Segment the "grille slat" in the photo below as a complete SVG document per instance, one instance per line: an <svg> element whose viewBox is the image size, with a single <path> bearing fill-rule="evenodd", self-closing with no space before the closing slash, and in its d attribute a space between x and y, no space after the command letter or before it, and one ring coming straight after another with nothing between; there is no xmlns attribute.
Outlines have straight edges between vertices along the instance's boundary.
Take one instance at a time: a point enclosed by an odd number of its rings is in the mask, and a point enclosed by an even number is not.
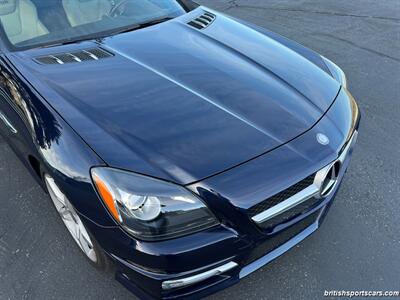
<svg viewBox="0 0 400 300"><path fill-rule="evenodd" d="M303 190L312 184L314 180L315 174L313 174L288 188L261 202L248 209L248 212L251 218L252 217L278 204L286 200L299 192Z"/></svg>
<svg viewBox="0 0 400 300"><path fill-rule="evenodd" d="M205 13L193 20L188 23L188 25L189 25L200 30L204 29L211 25L212 21L213 23L217 16L208 12L205 12Z"/></svg>
<svg viewBox="0 0 400 300"><path fill-rule="evenodd" d="M189 25L195 28L199 29L203 29L204 27L205 26L201 23L193 21L192 21L188 23Z"/></svg>
<svg viewBox="0 0 400 300"><path fill-rule="evenodd" d="M276 225L285 223L296 217L297 217L305 213L316 206L321 203L322 200L315 197L313 197L308 200L281 214L277 216L262 223L258 224L265 231L269 232L273 231Z"/></svg>
<svg viewBox="0 0 400 300"><path fill-rule="evenodd" d="M207 21L209 20L205 20L201 18L199 18L195 21L201 23L205 26L203 27L207 27L209 22Z"/></svg>
<svg viewBox="0 0 400 300"><path fill-rule="evenodd" d="M100 59L104 59L113 56L113 54L101 48L93 48L91 49L81 50L79 51L62 53L49 55L35 58L34 61L38 62L38 63L47 65L56 64L60 65L74 63L82 63L88 61L96 61Z"/></svg>
<svg viewBox="0 0 400 300"><path fill-rule="evenodd" d="M94 58L90 56L90 54L86 51L82 51L78 53L75 53L75 56L79 58L82 61L90 60L94 60Z"/></svg>
<svg viewBox="0 0 400 300"><path fill-rule="evenodd" d="M99 59L101 59L113 56L111 53L100 48L92 48L94 49L85 50L95 56Z"/></svg>
<svg viewBox="0 0 400 300"><path fill-rule="evenodd" d="M61 61L56 57L49 55L51 56L42 57L35 59L42 64L63 64L63 62Z"/></svg>
<svg viewBox="0 0 400 300"><path fill-rule="evenodd" d="M212 22L213 20L213 18L207 15L203 15L199 18L204 19L209 22Z"/></svg>
<svg viewBox="0 0 400 300"><path fill-rule="evenodd" d="M263 243L255 248L252 252L249 257L248 256L243 264L248 264L262 257L277 248L291 239L303 231L317 221L319 215L322 210L318 210L298 222L287 228L277 233L271 237Z"/></svg>
<svg viewBox="0 0 400 300"><path fill-rule="evenodd" d="M74 57L68 54L61 54L59 55L54 55L57 59L63 62L64 64L77 62L74 58Z"/></svg>

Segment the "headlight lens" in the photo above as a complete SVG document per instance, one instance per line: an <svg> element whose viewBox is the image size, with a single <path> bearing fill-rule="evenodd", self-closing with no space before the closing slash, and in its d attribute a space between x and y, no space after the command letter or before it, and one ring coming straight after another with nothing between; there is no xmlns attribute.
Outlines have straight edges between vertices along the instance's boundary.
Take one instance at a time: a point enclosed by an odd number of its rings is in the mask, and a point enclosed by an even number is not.
<svg viewBox="0 0 400 300"><path fill-rule="evenodd" d="M321 56L326 64L328 68L334 77L343 87L347 88L347 79L345 74L343 70L329 59L323 56Z"/></svg>
<svg viewBox="0 0 400 300"><path fill-rule="evenodd" d="M91 173L94 184L101 198L111 214L115 219L119 223L129 232L134 236L143 240L160 240L173 238L206 229L219 224L216 218L199 198L184 188L170 183L116 169L99 167L100 168L93 168Z"/></svg>

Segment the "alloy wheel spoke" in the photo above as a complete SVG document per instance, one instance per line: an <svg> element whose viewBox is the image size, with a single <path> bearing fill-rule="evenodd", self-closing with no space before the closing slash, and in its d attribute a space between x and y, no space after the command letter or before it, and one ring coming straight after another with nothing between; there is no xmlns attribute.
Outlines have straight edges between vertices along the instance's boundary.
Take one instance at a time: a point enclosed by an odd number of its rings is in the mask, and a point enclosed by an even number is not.
<svg viewBox="0 0 400 300"><path fill-rule="evenodd" d="M57 186L52 178L46 176L46 181L50 196L64 224L65 225L75 241L88 258L96 263L97 259L96 253L93 248L93 244L88 233L79 216L72 205L61 191Z"/></svg>
<svg viewBox="0 0 400 300"><path fill-rule="evenodd" d="M73 219L69 210L65 207L64 206L60 212L59 210L59 213L61 217L64 221L68 221L69 222L73 221Z"/></svg>

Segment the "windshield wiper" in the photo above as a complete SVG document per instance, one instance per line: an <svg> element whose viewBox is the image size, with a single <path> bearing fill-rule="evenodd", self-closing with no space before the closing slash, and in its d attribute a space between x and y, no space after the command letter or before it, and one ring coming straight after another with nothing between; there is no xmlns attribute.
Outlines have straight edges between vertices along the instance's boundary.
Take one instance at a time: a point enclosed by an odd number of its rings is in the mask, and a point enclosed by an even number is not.
<svg viewBox="0 0 400 300"><path fill-rule="evenodd" d="M164 18L155 19L141 23L139 23L125 27L119 30L114 31L111 35L115 35L140 29L154 25L167 21L173 19L172 17L162 17Z"/></svg>
<svg viewBox="0 0 400 300"><path fill-rule="evenodd" d="M173 17L162 17L164 18L160 18L152 20L142 23L137 24L138 27L139 25L139 28L143 28L158 24L166 21L174 19Z"/></svg>
<svg viewBox="0 0 400 300"><path fill-rule="evenodd" d="M51 44L49 44L42 46L42 48L53 47L55 46L71 44L84 41L91 40L99 40L106 37L116 35L123 33L128 32L147 27L154 25L173 19L173 17L162 17L164 18L154 19L146 22L140 23L135 24L123 27L118 30L111 31L100 33L102 34L94 35L87 35L77 38L73 38L58 42Z"/></svg>
<svg viewBox="0 0 400 300"><path fill-rule="evenodd" d="M110 34L111 35L116 35L122 33L129 32L140 28L138 24L133 24L135 25L126 26L117 30L112 31Z"/></svg>

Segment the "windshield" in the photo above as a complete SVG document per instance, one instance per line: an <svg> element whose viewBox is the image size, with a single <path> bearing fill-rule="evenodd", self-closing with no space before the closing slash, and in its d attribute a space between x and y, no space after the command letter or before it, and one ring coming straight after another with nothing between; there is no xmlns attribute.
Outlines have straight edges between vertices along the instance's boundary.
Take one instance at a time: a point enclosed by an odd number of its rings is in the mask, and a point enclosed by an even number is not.
<svg viewBox="0 0 400 300"><path fill-rule="evenodd" d="M178 0L0 0L0 19L3 31L8 41L16 48L29 48L77 41L87 39L105 37L120 32L136 29L182 15L186 12Z"/></svg>

